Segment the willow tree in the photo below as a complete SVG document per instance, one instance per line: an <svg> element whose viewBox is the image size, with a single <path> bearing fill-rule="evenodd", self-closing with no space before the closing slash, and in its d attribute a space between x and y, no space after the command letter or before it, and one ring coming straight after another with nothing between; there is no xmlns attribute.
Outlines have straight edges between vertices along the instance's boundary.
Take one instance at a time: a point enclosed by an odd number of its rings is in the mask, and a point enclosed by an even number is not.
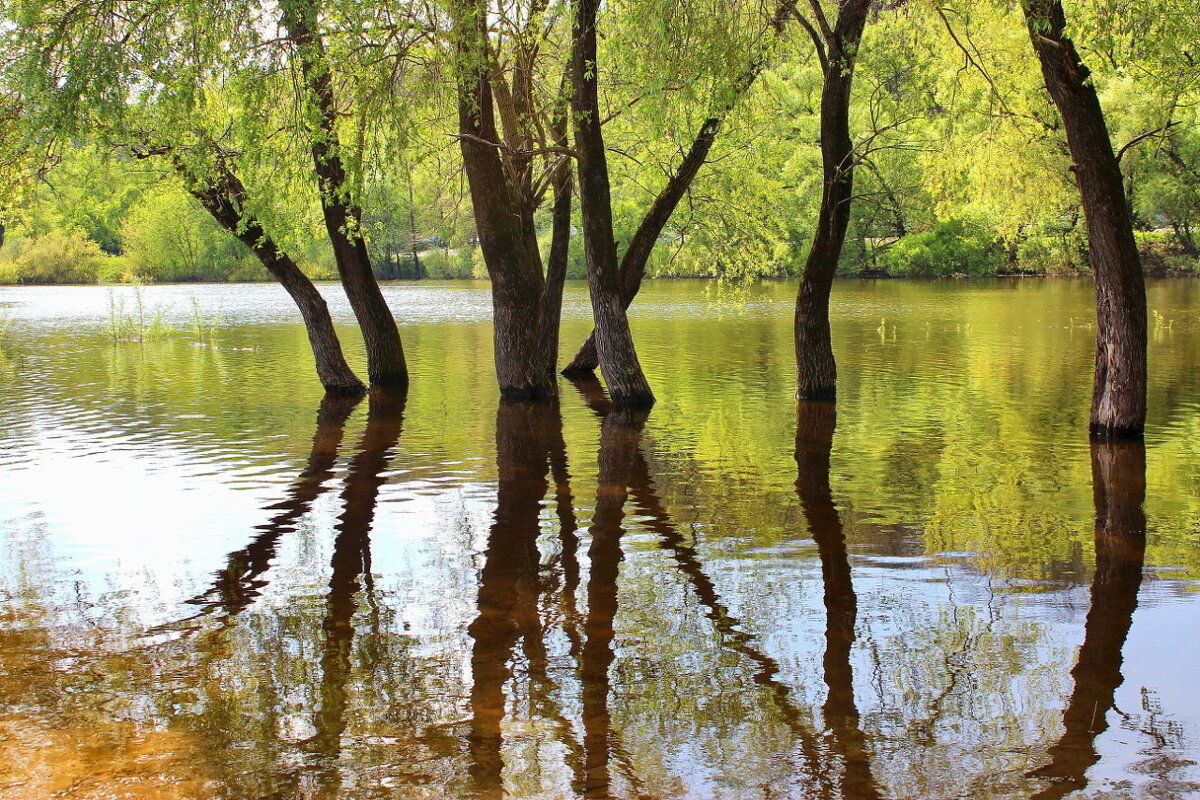
<svg viewBox="0 0 1200 800"><path fill-rule="evenodd" d="M762 43L760 35L755 37L747 52L716 60L717 84L695 135L646 210L619 260L619 276L622 307L627 309L639 291L646 274L648 261L666 226L709 158L712 149L728 117L751 88L766 65L771 52L770 42L785 32L785 23L795 11L796 0L781 0L768 18L765 32L770 34L768 41ZM594 372L600 363L596 345L596 332L591 331L561 374L567 377L579 377ZM694 52L686 47L680 47L682 53ZM717 38L734 39L731 35ZM735 61L735 65L723 62Z"/></svg>
<svg viewBox="0 0 1200 800"><path fill-rule="evenodd" d="M324 224L333 249L339 275L361 330L366 348L369 380L372 385L397 387L407 385L408 375L403 349L395 321L373 273L362 226L362 212L346 169L337 119L341 113L331 65L320 26L321 3L317 0L282 0L279 4L280 22L295 53L295 65L305 90L301 106L307 113L302 115L308 122L308 145L317 182Z"/></svg>
<svg viewBox="0 0 1200 800"><path fill-rule="evenodd" d="M850 218L855 154L849 126L851 91L858 46L871 6L870 0L841 0L837 16L832 25L817 0L810 2L814 23L806 24L818 53L823 75L820 117L820 137L823 183L821 205L812 243L804 267L795 307L794 338L797 373L797 397L807 400L832 399L836 394L836 367L833 354L829 318L829 304L833 280L841 254Z"/></svg>
<svg viewBox="0 0 1200 800"><path fill-rule="evenodd" d="M1095 278L1096 306L1096 338L1093 391L1089 428L1092 434L1103 436L1141 436L1146 413L1146 377L1147 317L1145 284L1120 170L1091 74L1067 32L1067 20L1061 3L1056 0L1023 0L1022 4L1033 49L1037 55L1048 92L1062 119L1087 226L1089 259Z"/></svg>
<svg viewBox="0 0 1200 800"><path fill-rule="evenodd" d="M494 362L501 395L514 400L551 396L555 391L552 377L558 342L558 327L570 229L571 195L565 108L561 91L537 86L537 74L549 60L549 72L563 67L562 56L555 56L552 38L559 29L544 0L534 0L514 15L500 14L490 26L487 0L456 0L448 6L452 18L459 144L474 211L477 235L492 286ZM552 246L544 269L533 219L549 187L554 193Z"/></svg>

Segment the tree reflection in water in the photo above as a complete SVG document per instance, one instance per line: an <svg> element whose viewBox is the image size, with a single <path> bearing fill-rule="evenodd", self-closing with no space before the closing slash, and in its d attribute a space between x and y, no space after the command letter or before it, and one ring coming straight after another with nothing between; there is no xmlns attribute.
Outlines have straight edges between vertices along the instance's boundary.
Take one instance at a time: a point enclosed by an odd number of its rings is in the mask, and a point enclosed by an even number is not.
<svg viewBox="0 0 1200 800"><path fill-rule="evenodd" d="M795 456L797 464L796 490L809 531L817 545L821 564L826 614L826 647L822 664L827 693L822 711L831 746L842 762L839 795L844 798L878 799L882 795L872 773L868 752L855 701L850 653L855 640L857 603L840 515L834 503L830 481L830 459L836 420L836 405L825 402L800 402L797 407Z"/></svg>
<svg viewBox="0 0 1200 800"><path fill-rule="evenodd" d="M1122 651L1137 604L1146 545L1145 488L1145 447L1141 441L1092 440L1091 457L1095 511L1095 571L1092 583L1090 605L1084 628L1084 637L1072 674L1074 688L1063 716L1064 733L1048 752L1049 762L1031 774L1052 781L1035 796L1038 800L1056 800L1087 785L1086 771L1099 760L1094 739L1108 728L1107 714L1114 708L1114 693L1122 682Z"/></svg>
<svg viewBox="0 0 1200 800"><path fill-rule="evenodd" d="M407 390L374 388L370 395L366 428L351 460L341 496L343 510L336 525L326 612L322 627L320 706L314 715L315 734L305 743L319 758L319 785L330 796L336 796L340 787L338 764L342 737L346 729L347 687L352 668L353 618L358 606L356 595L362 588L367 606L377 612L371 561L370 535L379 492L386 479L384 473L402 432ZM373 638L379 639L377 613L373 617Z"/></svg>

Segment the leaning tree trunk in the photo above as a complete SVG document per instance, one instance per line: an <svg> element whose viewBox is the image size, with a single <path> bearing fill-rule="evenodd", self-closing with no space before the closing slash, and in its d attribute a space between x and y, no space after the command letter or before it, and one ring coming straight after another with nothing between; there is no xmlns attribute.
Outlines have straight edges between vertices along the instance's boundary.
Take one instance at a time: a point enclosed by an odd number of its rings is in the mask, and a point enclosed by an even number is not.
<svg viewBox="0 0 1200 800"><path fill-rule="evenodd" d="M543 362L549 375L553 375L556 369L559 346L563 291L567 271L571 228L571 198L573 185L570 161L564 157L558 166L552 179L554 201L552 209L552 232L549 252L547 257L542 300L543 327L542 338ZM552 122L554 145L564 149L568 147L567 128L567 108L563 106Z"/></svg>
<svg viewBox="0 0 1200 800"><path fill-rule="evenodd" d="M1062 4L1056 0L1024 0L1023 6L1033 46L1039 59L1047 89L1062 118L1088 230L1089 257L1094 274L1097 310L1096 343L1093 394L1089 428L1092 434L1106 436L1140 436L1145 424L1147 323L1145 284L1125 198L1119 165L1114 154L1097 93L1071 39L1064 34L1066 23Z"/></svg>
<svg viewBox="0 0 1200 800"><path fill-rule="evenodd" d="M543 323L541 301L544 283L536 250L531 253L527 227L504 172L490 86L487 47L487 11L481 0L461 0L454 5L459 140L474 210L477 234L492 285L494 360L501 396L508 399L530 399L554 395L554 386L544 366L542 338Z"/></svg>
<svg viewBox="0 0 1200 800"><path fill-rule="evenodd" d="M842 5L834 29L823 23L827 56L825 60L820 122L820 138L823 172L823 191L817 226L802 275L795 308L794 337L797 372L797 397L804 400L833 399L836 394L836 367L832 349L829 315L829 304L832 284L848 228L852 199L854 155L849 129L849 109L856 52L870 6L869 0L849 0Z"/></svg>
<svg viewBox="0 0 1200 800"><path fill-rule="evenodd" d="M374 386L405 386L408 382L406 363L396 324L371 268L370 259L362 233L361 210L353 200L342 160L336 124L338 113L334 88L322 40L317 30L317 0L288 0L281 3L282 23L297 50L297 61L311 102L316 112L316 129L310 132L310 149L319 186L319 192L326 231L332 245L339 276L362 332L367 356L369 382Z"/></svg>
<svg viewBox="0 0 1200 800"><path fill-rule="evenodd" d="M634 234L620 262L620 276L623 306L627 309L639 291L645 275L648 260L661 233L706 160L726 115L731 111L738 100L753 84L765 64L765 58L758 57L735 79L729 98L717 112L705 119L684 158L653 201ZM594 372L599 362L593 329L561 374L572 379ZM776 36L783 32L787 16L793 12L796 0L781 0L770 23Z"/></svg>
<svg viewBox="0 0 1200 800"><path fill-rule="evenodd" d="M627 318L618 268L613 230L609 179L601 126L598 90L596 19L599 0L576 0L572 48L574 90L572 95L578 163L578 183L590 297L597 334L596 341L600 367L613 404L625 406L651 406L654 402L654 397L639 362Z"/></svg>
<svg viewBox="0 0 1200 800"><path fill-rule="evenodd" d="M301 313L314 357L318 377L327 392L346 395L361 395L366 389L346 362L325 301L311 281L265 232L257 220L244 215L246 190L239 178L223 164L218 164L218 176L207 185L189 179L189 190L220 225L244 243L291 296Z"/></svg>

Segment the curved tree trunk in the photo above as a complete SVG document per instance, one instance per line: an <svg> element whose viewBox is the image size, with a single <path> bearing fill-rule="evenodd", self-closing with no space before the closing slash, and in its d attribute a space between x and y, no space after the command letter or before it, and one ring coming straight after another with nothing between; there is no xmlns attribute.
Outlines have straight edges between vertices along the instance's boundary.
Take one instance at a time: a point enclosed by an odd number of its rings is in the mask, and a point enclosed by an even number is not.
<svg viewBox="0 0 1200 800"><path fill-rule="evenodd" d="M286 290L298 307L303 318L314 357L317 375L326 391L333 394L360 395L366 389L346 362L325 301L311 281L265 232L257 220L244 217L246 190L239 178L223 163L218 162L218 176L206 185L191 180L182 167L189 184L189 190L220 225L244 243Z"/></svg>
<svg viewBox="0 0 1200 800"><path fill-rule="evenodd" d="M833 355L829 319L829 303L833 280L842 250L849 221L853 184L854 153L849 130L849 109L856 52L870 6L869 0L847 0L842 6L832 31L822 16L817 22L824 33L826 53L820 122L823 180L822 202L813 241L803 271L795 307L794 338L797 369L797 397L804 400L833 399L836 394L836 367ZM820 13L819 4L814 4L815 13Z"/></svg>
<svg viewBox="0 0 1200 800"><path fill-rule="evenodd" d="M765 64L765 57L755 58L734 82L728 99L724 106L702 123L688 151L648 209L631 240L620 262L620 276L623 306L627 309L639 291L645 275L647 262L660 235L706 160L726 115L754 82ZM579 377L593 372L599 364L593 329L562 373L567 378ZM776 7L770 24L776 36L783 32L788 16L794 14L795 0L781 0Z"/></svg>
<svg viewBox="0 0 1200 800"><path fill-rule="evenodd" d="M362 211L353 200L342 160L336 127L337 113L336 98L322 39L317 31L318 0L286 0L280 3L282 23L297 51L297 61L311 102L317 113L316 129L310 133L310 145L327 234L332 245L340 278L363 335L367 355L369 380L372 386L403 386L408 384L407 368L397 326L373 273L361 226Z"/></svg>
<svg viewBox="0 0 1200 800"><path fill-rule="evenodd" d="M596 343L601 371L613 404L627 406L651 406L654 402L654 397L639 362L625 311L627 304L624 300L618 268L613 230L609 178L602 134L598 96L596 19L598 0L576 0L572 48L574 90L572 96L578 159L578 180L589 288L596 331Z"/></svg>
<svg viewBox="0 0 1200 800"><path fill-rule="evenodd" d="M1095 279L1097 314L1095 364L1089 431L1096 436L1141 436L1145 424L1147 321L1145 284L1120 174L1096 91L1071 39L1064 34L1066 23L1062 4L1056 0L1024 0L1023 6L1034 50L1037 54L1049 94L1062 117L1088 229L1089 256Z"/></svg>

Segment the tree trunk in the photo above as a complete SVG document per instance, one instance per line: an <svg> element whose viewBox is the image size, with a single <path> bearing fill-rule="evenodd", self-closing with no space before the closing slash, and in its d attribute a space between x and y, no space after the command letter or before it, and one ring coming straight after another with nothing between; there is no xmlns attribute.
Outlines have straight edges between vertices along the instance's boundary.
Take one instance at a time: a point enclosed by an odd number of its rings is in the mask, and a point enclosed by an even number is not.
<svg viewBox="0 0 1200 800"><path fill-rule="evenodd" d="M453 7L457 64L457 97L461 152L471 194L478 238L492 284L495 365L501 396L508 399L532 399L554 395L554 386L544 366L542 333L543 321L541 301L544 283L536 248L531 252L527 226L504 172L488 74L487 12L480 0L461 0Z"/></svg>
<svg viewBox="0 0 1200 800"><path fill-rule="evenodd" d="M623 308L627 309L639 291L649 257L659 236L710 152L721 122L718 116L705 121L680 165L654 200L631 240L620 262L621 295ZM594 329L588 335L570 363L563 369L562 374L567 378L579 377L592 372L599 366Z"/></svg>
<svg viewBox="0 0 1200 800"><path fill-rule="evenodd" d="M1140 441L1092 441L1091 452L1095 514L1095 544L1096 566L1091 589L1091 601L1084 627L1084 638L1071 674L1075 685L1063 716L1064 733L1048 751L1049 763L1031 774L1049 779L1053 782L1034 797L1038 800L1056 800L1087 785L1086 771L1099 760L1094 739L1108 728L1107 714L1114 708L1115 690L1122 684L1122 650L1132 622L1142 578L1146 537L1146 520L1143 508L1145 493L1145 447Z"/></svg>
<svg viewBox="0 0 1200 800"><path fill-rule="evenodd" d="M372 386L403 386L408 384L407 368L397 327L373 273L362 230L361 210L353 199L339 151L340 147L336 126L338 112L333 84L322 40L317 31L317 0L288 0L281 3L282 23L297 51L297 61L311 102L317 113L316 129L310 132L310 149L318 182L324 222L332 246L340 278L363 335L367 355L369 380Z"/></svg>
<svg viewBox="0 0 1200 800"><path fill-rule="evenodd" d="M729 98L719 112L704 120L686 155L653 202L639 225L620 262L620 275L623 305L627 309L640 290L649 258L658 239L670 218L705 162L718 134L724 118L754 82L765 64L765 60L758 56L735 81ZM593 372L599 364L595 341L595 331L591 331L562 374L567 378L579 377ZM781 0L770 23L776 37L784 31L786 18L794 12L795 0Z"/></svg>
<svg viewBox="0 0 1200 800"><path fill-rule="evenodd" d="M219 224L245 244L286 290L301 312L313 354L318 377L327 392L346 395L361 395L366 389L346 362L325 302L316 288L291 259L265 232L257 220L244 217L246 190L239 178L218 160L218 175L208 185L191 179L182 167L190 191Z"/></svg>
<svg viewBox="0 0 1200 800"><path fill-rule="evenodd" d="M596 17L598 0L576 0L572 48L574 90L572 95L578 163L579 191L589 288L594 319L599 364L612 401L615 405L648 407L654 403L654 397L639 362L625 311L613 232L609 179L603 140L598 99Z"/></svg>
<svg viewBox="0 0 1200 800"><path fill-rule="evenodd" d="M558 167L552 181L554 200L552 211L552 230L550 248L546 263L545 281L542 297L543 330L542 335L543 358L548 374L552 376L556 372L558 354L563 292L568 263L571 222L572 171L570 162L565 157ZM555 146L565 149L568 145L566 107L553 121Z"/></svg>
<svg viewBox="0 0 1200 800"><path fill-rule="evenodd" d="M803 271L795 308L794 335L797 370L797 397L803 400L827 400L836 397L836 368L832 347L829 319L829 303L833 280L841 254L849 221L853 188L854 152L849 130L850 97L857 49L870 7L870 0L847 0L841 7L833 30L821 18L820 28L825 34L827 58L824 68L820 122L823 180L822 200L813 241Z"/></svg>
<svg viewBox="0 0 1200 800"><path fill-rule="evenodd" d="M1097 318L1093 396L1089 425L1091 434L1105 436L1141 436L1145 424L1147 320L1145 284L1123 190L1123 183L1096 91L1071 39L1064 35L1066 22L1062 4L1056 0L1024 0L1023 5L1031 38L1049 94L1062 117L1088 230L1089 256L1095 279Z"/></svg>

